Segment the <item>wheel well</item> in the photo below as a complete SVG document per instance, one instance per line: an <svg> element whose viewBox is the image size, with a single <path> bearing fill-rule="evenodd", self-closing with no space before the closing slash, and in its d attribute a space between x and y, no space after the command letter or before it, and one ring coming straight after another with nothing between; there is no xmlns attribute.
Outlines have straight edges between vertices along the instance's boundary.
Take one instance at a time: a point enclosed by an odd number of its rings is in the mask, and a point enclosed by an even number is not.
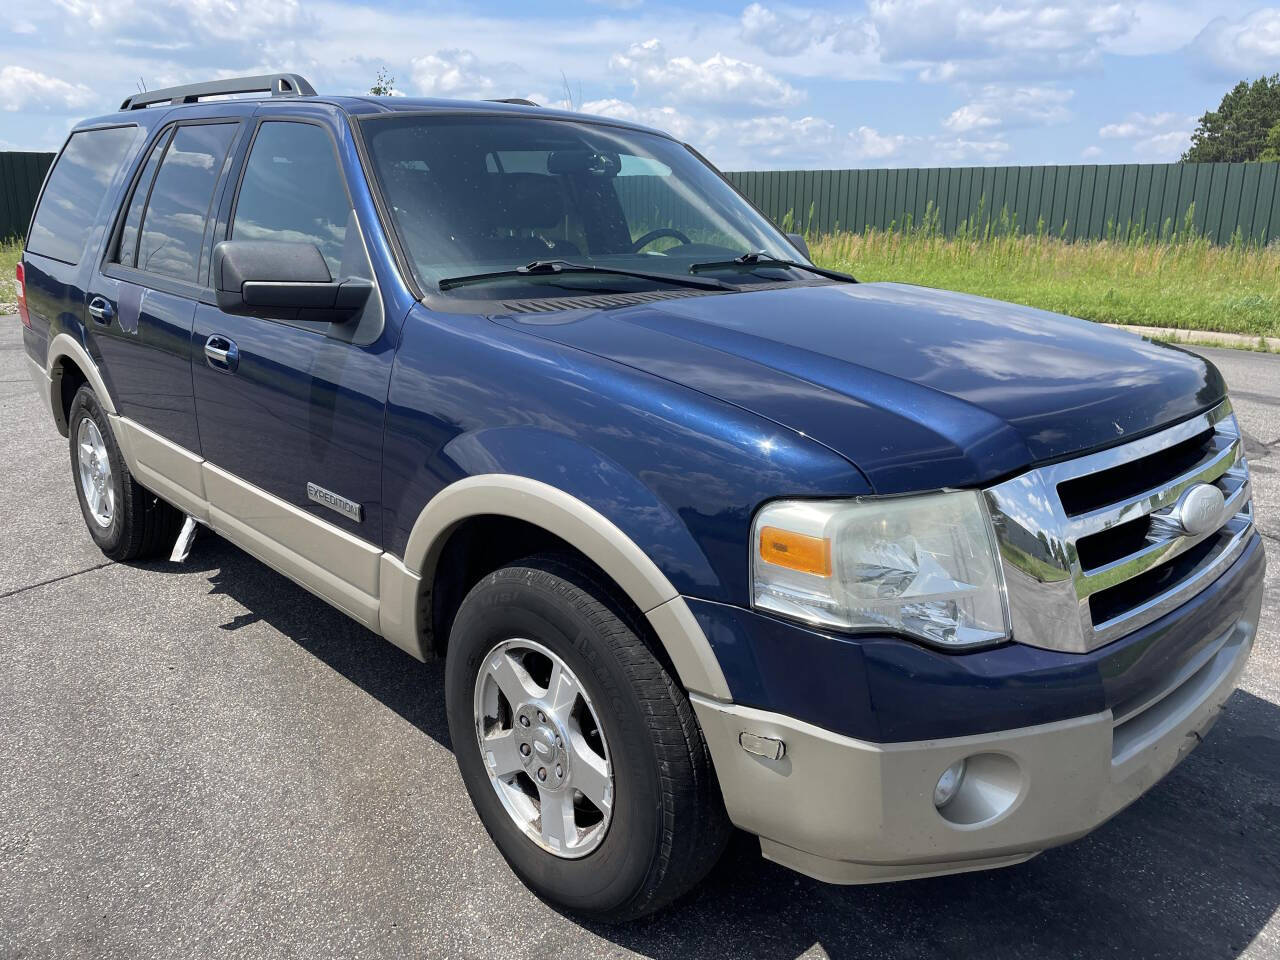
<svg viewBox="0 0 1280 960"><path fill-rule="evenodd" d="M52 373L58 387L58 404L55 408L55 418L61 432L66 436L68 429L70 409L75 396L81 385L88 382L87 376L73 360L63 355L55 364Z"/></svg>
<svg viewBox="0 0 1280 960"><path fill-rule="evenodd" d="M538 554L552 554L581 572L608 594L599 598L613 605L675 676L674 668L661 644L653 633L644 614L599 566L565 540L529 522L505 516L483 515L464 519L452 529L438 559L430 584L423 583L423 620L431 629L426 645L438 656L445 656L450 631L456 612L469 591L488 574L523 558Z"/></svg>

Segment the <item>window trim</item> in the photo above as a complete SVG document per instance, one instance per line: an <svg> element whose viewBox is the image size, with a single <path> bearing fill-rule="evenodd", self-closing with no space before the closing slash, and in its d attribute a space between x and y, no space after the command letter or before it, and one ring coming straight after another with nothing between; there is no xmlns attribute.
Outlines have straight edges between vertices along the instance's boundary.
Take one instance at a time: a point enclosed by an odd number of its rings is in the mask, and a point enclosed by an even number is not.
<svg viewBox="0 0 1280 960"><path fill-rule="evenodd" d="M160 125L154 137L149 139L138 155L143 158L131 176L129 187L117 208L113 225L99 264L99 272L104 276L207 303L210 288L203 280L210 220L214 215L221 197L220 187L225 190L229 163L234 156L239 138L243 135L245 117L224 116L207 118L179 119ZM111 259L113 252L117 252L129 208L138 188L148 160L152 152L167 135L168 140L147 190L147 195L139 224L136 252L139 248L155 182L180 127L231 123L240 128L231 139L211 195L197 263L198 268L194 279L187 280L126 265Z"/></svg>
<svg viewBox="0 0 1280 960"><path fill-rule="evenodd" d="M126 128L140 129L137 122L124 122L122 123L102 123L74 129L69 133L47 171L34 205L22 246L23 255L34 255L73 267L79 267L86 259L87 241L79 260L72 262L31 250L29 246L33 227L42 205L51 178L73 137L79 134L113 129ZM127 165L122 163L113 176L113 180L120 177L121 172ZM90 232L99 225L96 220L90 226Z"/></svg>
<svg viewBox="0 0 1280 960"><path fill-rule="evenodd" d="M118 229L113 228L106 252L107 262L116 264L126 269L137 269L137 260L140 247L142 228L156 178L172 143L177 124L173 124L163 128L161 135L145 153L128 192L127 199L121 204ZM138 190L142 186L141 180L152 155L158 148L160 152L159 159L147 187L135 237L132 264L124 265L119 259L110 260L112 250L119 256L128 214Z"/></svg>
<svg viewBox="0 0 1280 960"><path fill-rule="evenodd" d="M299 321L255 316L246 318L281 325L360 347L368 346L378 341L386 327L386 301L382 294L368 238L348 182L348 172L342 158L341 148L329 121L313 115L274 112L266 115L256 114L251 121L252 125L233 185L228 184L231 196L221 236L215 235L210 246L210 254L218 242L232 238L243 183L259 133L266 123L302 123L320 128L328 138L333 159L372 275L373 289L371 296L379 297L382 317L376 328L357 339L348 340L335 335L316 321Z"/></svg>
<svg viewBox="0 0 1280 960"><path fill-rule="evenodd" d="M323 130L329 140L332 153L349 206L354 210L355 206L341 159L337 141L328 125L318 118L285 114L254 117L254 125L249 137L248 145L238 171L224 233L220 240L231 240L240 198L244 177L249 165L257 139L263 126L270 123L303 123L318 127Z"/></svg>

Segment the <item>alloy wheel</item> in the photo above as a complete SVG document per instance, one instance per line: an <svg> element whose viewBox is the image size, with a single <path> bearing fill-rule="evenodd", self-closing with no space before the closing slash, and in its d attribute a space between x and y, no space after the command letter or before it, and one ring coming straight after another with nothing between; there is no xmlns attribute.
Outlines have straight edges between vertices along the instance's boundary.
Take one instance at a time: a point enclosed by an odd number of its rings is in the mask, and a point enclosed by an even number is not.
<svg viewBox="0 0 1280 960"><path fill-rule="evenodd" d="M556 856L569 859L583 857L600 846L611 821L614 799L614 779L603 729L583 685L563 659L538 642L525 639L511 639L498 643L481 662L475 683L474 708L477 740L489 779L508 815L530 840Z"/></svg>

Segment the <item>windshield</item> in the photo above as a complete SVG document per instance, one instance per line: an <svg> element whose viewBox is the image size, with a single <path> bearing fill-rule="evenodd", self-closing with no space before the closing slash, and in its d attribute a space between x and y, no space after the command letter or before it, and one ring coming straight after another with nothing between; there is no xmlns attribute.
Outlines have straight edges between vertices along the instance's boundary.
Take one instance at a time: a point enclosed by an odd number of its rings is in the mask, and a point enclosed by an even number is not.
<svg viewBox="0 0 1280 960"><path fill-rule="evenodd" d="M747 252L761 252L781 260L798 255L783 236L691 151L666 137L602 124L524 117L390 116L368 119L361 125L372 165L403 246L424 289L436 292L441 281L514 270L535 261L556 260L659 276L646 278L601 272L561 271L485 278L455 291L463 297L562 297L571 292L656 289L670 284L662 275L689 277L693 264L728 260ZM802 278L802 273L778 267L762 267L758 275L728 268L722 275L734 284Z"/></svg>

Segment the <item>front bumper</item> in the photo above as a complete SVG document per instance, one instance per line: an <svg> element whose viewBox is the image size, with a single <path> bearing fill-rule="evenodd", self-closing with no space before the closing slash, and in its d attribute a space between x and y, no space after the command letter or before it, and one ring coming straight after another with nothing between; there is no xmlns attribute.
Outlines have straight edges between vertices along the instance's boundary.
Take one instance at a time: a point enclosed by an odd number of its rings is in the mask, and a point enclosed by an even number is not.
<svg viewBox="0 0 1280 960"><path fill-rule="evenodd" d="M840 884L906 879L1012 864L1086 834L1125 807L1162 778L1200 741L1235 688L1253 644L1262 600L1260 575L1232 622L1157 685L1097 713L1048 723L954 738L881 743L852 738L785 715L696 696L692 700L711 752L731 820L761 838L763 855L813 877ZM934 788L942 772L960 759L969 759L968 771L957 798L940 811L934 804ZM785 742L785 755L775 761L743 750L738 739L743 732Z"/></svg>

